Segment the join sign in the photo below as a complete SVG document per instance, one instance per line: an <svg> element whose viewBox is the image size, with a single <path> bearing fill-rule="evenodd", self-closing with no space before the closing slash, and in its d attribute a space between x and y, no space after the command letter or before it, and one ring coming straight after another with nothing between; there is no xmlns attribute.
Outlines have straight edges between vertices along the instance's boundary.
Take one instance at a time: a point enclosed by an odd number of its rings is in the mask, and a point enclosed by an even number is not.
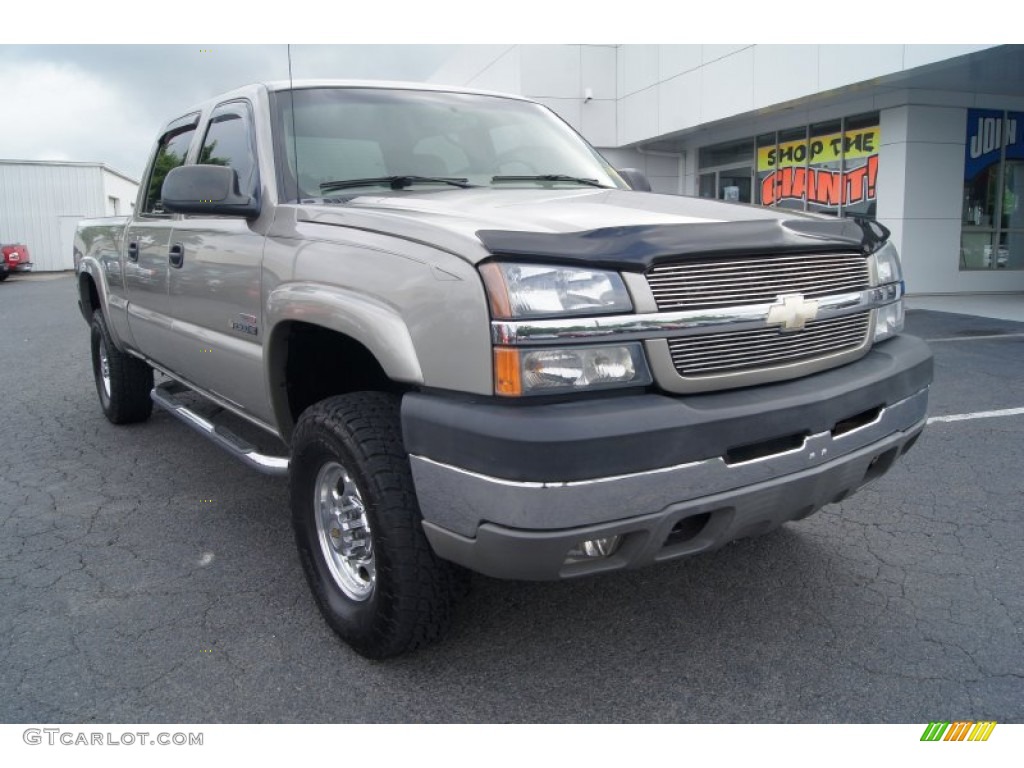
<svg viewBox="0 0 1024 768"><path fill-rule="evenodd" d="M971 181L980 172L999 161L1004 148L1007 158L1020 159L1024 158L1024 113L1011 112L1005 113L999 110L969 109L967 115L967 133L965 147L965 181Z"/></svg>

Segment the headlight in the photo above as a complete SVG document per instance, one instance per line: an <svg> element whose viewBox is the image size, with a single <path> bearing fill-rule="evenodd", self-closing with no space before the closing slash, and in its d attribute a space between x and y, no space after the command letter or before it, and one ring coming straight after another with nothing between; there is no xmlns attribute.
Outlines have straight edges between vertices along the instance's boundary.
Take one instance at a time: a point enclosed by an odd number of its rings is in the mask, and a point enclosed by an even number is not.
<svg viewBox="0 0 1024 768"><path fill-rule="evenodd" d="M890 240L873 255L878 285L883 285L902 281L903 277L900 260L896 249Z"/></svg>
<svg viewBox="0 0 1024 768"><path fill-rule="evenodd" d="M497 395L512 396L547 394L625 386L642 386L651 383L651 377L639 342L612 346L584 346L560 348L526 349L499 347L494 349L495 391Z"/></svg>
<svg viewBox="0 0 1024 768"><path fill-rule="evenodd" d="M588 315L630 312L633 307L621 276L615 272L582 268L527 264L489 263L480 267L489 298L492 314L495 319L513 319L576 315Z"/></svg>
<svg viewBox="0 0 1024 768"><path fill-rule="evenodd" d="M872 341L877 342L896 336L904 329L904 306L902 298L875 310L875 324ZM892 242L888 242L872 256L878 285L882 286L902 283L903 278L900 260L896 249ZM902 287L897 291L902 296Z"/></svg>

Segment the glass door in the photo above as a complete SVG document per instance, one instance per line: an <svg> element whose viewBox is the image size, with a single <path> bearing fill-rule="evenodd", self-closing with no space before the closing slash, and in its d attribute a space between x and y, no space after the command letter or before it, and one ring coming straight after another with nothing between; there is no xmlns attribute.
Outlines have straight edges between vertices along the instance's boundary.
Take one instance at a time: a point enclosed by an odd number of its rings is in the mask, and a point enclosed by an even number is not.
<svg viewBox="0 0 1024 768"><path fill-rule="evenodd" d="M718 178L716 187L718 199L733 202L752 203L752 181L753 169L751 164L717 171Z"/></svg>
<svg viewBox="0 0 1024 768"><path fill-rule="evenodd" d="M711 171L700 174L698 192L699 197L736 202L748 203L752 202L752 181L753 169L751 165L741 165Z"/></svg>

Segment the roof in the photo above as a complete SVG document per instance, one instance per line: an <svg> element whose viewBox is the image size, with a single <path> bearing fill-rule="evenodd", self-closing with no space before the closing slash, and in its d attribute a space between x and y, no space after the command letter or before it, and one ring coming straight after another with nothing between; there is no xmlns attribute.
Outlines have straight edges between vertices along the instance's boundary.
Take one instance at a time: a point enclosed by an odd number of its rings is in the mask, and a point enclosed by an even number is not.
<svg viewBox="0 0 1024 768"><path fill-rule="evenodd" d="M48 161L38 160L30 160L0 159L0 165L30 165L60 167L93 167L102 169L136 185L140 184L139 180L133 178L101 162Z"/></svg>
<svg viewBox="0 0 1024 768"><path fill-rule="evenodd" d="M269 91L331 87L367 88L445 92L470 94L501 97L524 101L531 101L527 97L508 93L421 82L414 82L371 80L319 79L298 79L293 81L273 81L262 83Z"/></svg>
<svg viewBox="0 0 1024 768"><path fill-rule="evenodd" d="M469 94L504 98L522 101L532 101L524 96L499 92L418 82L410 82L375 80L317 79L298 79L291 81L286 80L251 83L212 96L190 107L180 114L187 115L231 99L251 97L261 89L273 92L318 88L353 88L403 90L412 90L426 92Z"/></svg>

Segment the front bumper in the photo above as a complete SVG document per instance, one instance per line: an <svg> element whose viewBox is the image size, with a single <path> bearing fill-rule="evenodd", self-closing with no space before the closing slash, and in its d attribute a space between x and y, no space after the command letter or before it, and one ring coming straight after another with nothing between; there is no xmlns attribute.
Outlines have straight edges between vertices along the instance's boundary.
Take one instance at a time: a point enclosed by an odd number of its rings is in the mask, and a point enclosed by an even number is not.
<svg viewBox="0 0 1024 768"><path fill-rule="evenodd" d="M427 395L408 395L403 402L403 426L427 537L440 556L494 577L555 579L639 565L694 554L808 515L828 503L841 500L889 469L917 438L924 426L932 367L927 345L911 337L900 337L878 347L860 361L804 379L726 393L679 398L645 395L558 405L521 407L452 402ZM568 563L567 555L580 541L622 535L619 550L607 558Z"/></svg>
<svg viewBox="0 0 1024 768"><path fill-rule="evenodd" d="M914 443L925 425L923 421L839 459L795 473L695 499L673 503L656 512L607 523L557 530L527 530L485 522L478 527L475 537L464 536L424 519L423 528L437 555L494 578L555 580L647 565L709 551L738 538L764 533L785 522L805 518L827 504L840 501L868 482L884 474ZM663 473L602 480L592 483L512 488L495 485L481 478L446 485L452 491L478 497L492 491L491 506L546 506L554 514L562 508L636 510L659 505L658 496L689 496L697 486L686 486L686 474L700 474L702 467L680 467ZM568 561L566 555L582 541L621 535L621 544L609 558ZM437 480L439 476L414 462L417 487Z"/></svg>

